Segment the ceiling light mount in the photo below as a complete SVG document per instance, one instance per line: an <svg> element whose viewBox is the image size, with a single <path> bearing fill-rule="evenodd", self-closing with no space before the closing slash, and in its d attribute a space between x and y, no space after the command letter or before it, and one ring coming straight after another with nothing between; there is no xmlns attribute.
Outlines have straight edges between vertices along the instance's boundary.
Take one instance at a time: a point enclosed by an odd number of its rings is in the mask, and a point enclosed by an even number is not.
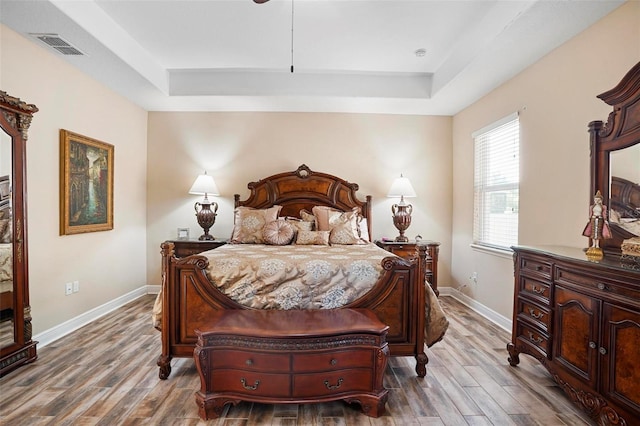
<svg viewBox="0 0 640 426"><path fill-rule="evenodd" d="M416 50L415 51L414 53L416 57L424 57L426 54L426 49L424 48L420 48Z"/></svg>

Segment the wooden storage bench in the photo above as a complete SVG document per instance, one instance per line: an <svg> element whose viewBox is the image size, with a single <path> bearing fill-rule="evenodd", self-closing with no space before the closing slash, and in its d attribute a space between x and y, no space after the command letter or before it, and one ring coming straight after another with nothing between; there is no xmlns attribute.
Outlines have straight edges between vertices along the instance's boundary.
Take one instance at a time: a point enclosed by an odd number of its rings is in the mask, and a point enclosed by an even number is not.
<svg viewBox="0 0 640 426"><path fill-rule="evenodd" d="M359 403L365 415L377 417L384 413L388 392L383 385L383 377L387 364L389 353L386 337L388 326L380 322L372 311L365 309L337 309L333 310L222 310L212 318L207 329L195 330L198 338L194 356L202 385L196 396L200 417L206 420L220 416L225 404L246 401L266 403L315 403L342 399L349 403Z"/></svg>

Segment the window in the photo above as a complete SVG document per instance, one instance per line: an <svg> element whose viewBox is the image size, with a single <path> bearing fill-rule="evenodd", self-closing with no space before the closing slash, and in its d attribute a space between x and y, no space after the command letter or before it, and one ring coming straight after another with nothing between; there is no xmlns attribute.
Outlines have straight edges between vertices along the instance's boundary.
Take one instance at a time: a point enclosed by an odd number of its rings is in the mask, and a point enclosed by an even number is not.
<svg viewBox="0 0 640 426"><path fill-rule="evenodd" d="M519 120L517 114L513 114L473 134L475 159L474 166L474 212L473 235L474 244L500 249L509 249L518 242L519 180Z"/></svg>

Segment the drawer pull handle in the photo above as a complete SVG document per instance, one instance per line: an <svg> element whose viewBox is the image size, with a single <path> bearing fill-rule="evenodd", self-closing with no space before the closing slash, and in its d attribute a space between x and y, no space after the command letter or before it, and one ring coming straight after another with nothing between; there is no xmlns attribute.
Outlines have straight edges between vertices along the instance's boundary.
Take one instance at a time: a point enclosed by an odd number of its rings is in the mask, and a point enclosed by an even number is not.
<svg viewBox="0 0 640 426"><path fill-rule="evenodd" d="M333 366L337 365L338 361L335 359L331 359L330 364Z"/></svg>
<svg viewBox="0 0 640 426"><path fill-rule="evenodd" d="M589 348L594 349L596 348L596 343L592 341L590 342L589 343Z"/></svg>
<svg viewBox="0 0 640 426"><path fill-rule="evenodd" d="M536 314L534 309L533 308L529 308L529 312L530 316L536 319L541 319L544 315L544 313L542 312L538 312L540 313Z"/></svg>
<svg viewBox="0 0 640 426"><path fill-rule="evenodd" d="M538 265L535 267L536 271L542 271L543 269L543 267L539 265Z"/></svg>
<svg viewBox="0 0 640 426"><path fill-rule="evenodd" d="M339 388L343 382L343 378L339 378L336 385L330 385L328 380L326 380L324 381L324 385L330 390L335 390Z"/></svg>
<svg viewBox="0 0 640 426"><path fill-rule="evenodd" d="M532 285L532 292L533 292L537 294L543 294L544 292L544 288L538 288L534 285L533 287Z"/></svg>
<svg viewBox="0 0 640 426"><path fill-rule="evenodd" d="M601 290L608 290L607 284L606 286L604 283L598 283L597 286L598 289Z"/></svg>
<svg viewBox="0 0 640 426"><path fill-rule="evenodd" d="M536 338L531 332L528 332L528 334L529 340L537 344L539 344L543 342L543 339L539 337Z"/></svg>
<svg viewBox="0 0 640 426"><path fill-rule="evenodd" d="M249 366L253 365L253 360L251 359L247 359L245 362L245 364Z"/></svg>
<svg viewBox="0 0 640 426"><path fill-rule="evenodd" d="M605 355L607 354L607 350L603 347L600 347L599 350L600 354Z"/></svg>
<svg viewBox="0 0 640 426"><path fill-rule="evenodd" d="M253 391L257 390L258 386L260 383L259 379L255 381L253 386L249 385L246 384L246 382L245 378L241 378L240 380L242 385L246 390L250 390Z"/></svg>

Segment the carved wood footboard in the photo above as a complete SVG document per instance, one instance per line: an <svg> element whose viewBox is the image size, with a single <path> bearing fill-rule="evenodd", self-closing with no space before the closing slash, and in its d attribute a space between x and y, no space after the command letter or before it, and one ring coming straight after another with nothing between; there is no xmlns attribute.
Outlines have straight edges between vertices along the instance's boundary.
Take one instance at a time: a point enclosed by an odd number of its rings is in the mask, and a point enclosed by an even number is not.
<svg viewBox="0 0 640 426"><path fill-rule="evenodd" d="M171 371L171 361L173 357L192 357L197 340L195 330L206 326L209 318L217 311L228 309L249 309L230 299L211 284L205 272L208 262L205 257L196 255L180 258L174 257L174 243L167 242L162 245L162 321L161 326L162 352L156 364L160 367L159 375L160 379L167 379ZM419 278L425 276L421 269L426 251L418 252L419 261L407 261L396 256L385 257L381 262L385 272L369 293L345 307L352 308L367 308L375 312L379 319L389 326L388 339L391 356L416 356L416 374L421 377L425 376L428 359L424 351L425 303L425 282Z"/></svg>

